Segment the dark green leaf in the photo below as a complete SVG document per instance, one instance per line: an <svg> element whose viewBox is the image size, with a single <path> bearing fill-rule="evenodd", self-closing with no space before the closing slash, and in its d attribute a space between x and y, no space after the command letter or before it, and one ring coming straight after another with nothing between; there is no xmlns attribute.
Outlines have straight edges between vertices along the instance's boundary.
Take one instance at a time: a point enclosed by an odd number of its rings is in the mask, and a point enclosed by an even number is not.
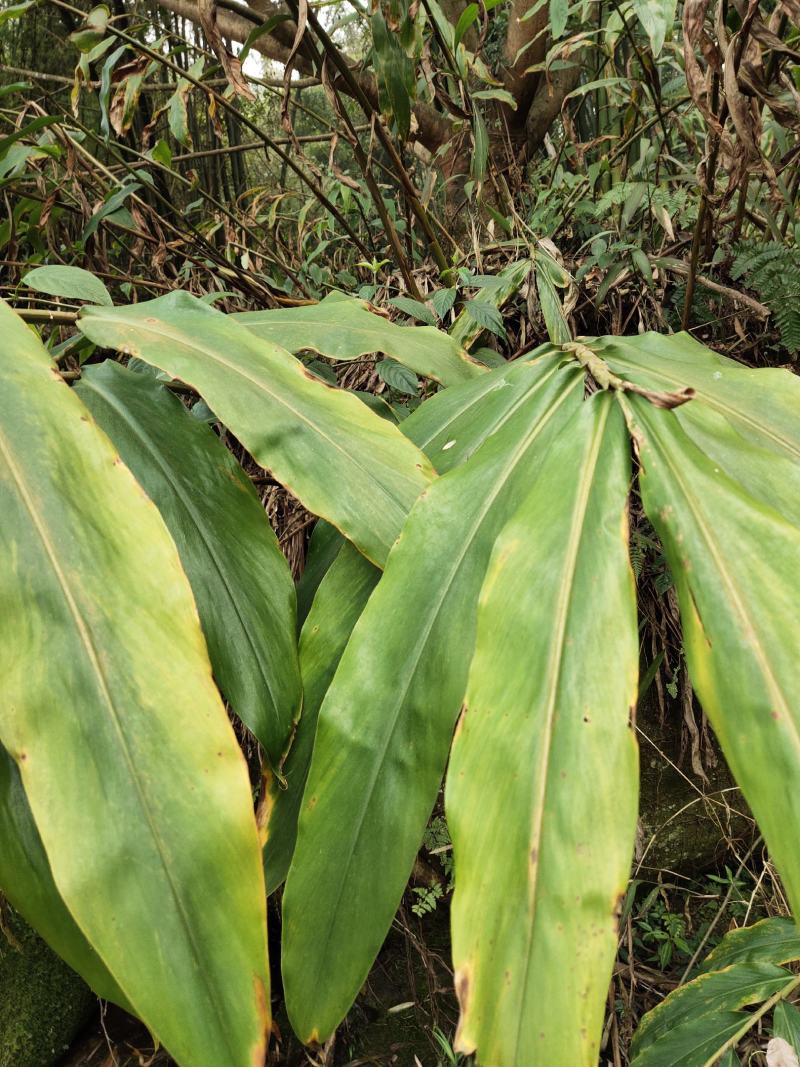
<svg viewBox="0 0 800 1067"><path fill-rule="evenodd" d="M405 395L418 396L420 384L415 374L394 360L383 360L375 366L380 378L395 391Z"/></svg>
<svg viewBox="0 0 800 1067"><path fill-rule="evenodd" d="M77 391L161 513L173 537L194 594L217 681L238 715L255 734L276 768L289 742L293 723L300 715L301 693L295 634L295 593L289 570L254 488L234 459L210 428L191 416L181 403L151 376L134 373L111 361L85 368Z"/></svg>

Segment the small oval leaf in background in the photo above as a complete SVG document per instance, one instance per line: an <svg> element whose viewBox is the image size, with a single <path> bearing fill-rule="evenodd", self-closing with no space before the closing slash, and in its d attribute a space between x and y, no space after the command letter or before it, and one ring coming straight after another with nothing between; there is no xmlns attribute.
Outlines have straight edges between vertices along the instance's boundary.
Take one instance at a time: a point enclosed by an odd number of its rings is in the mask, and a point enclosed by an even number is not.
<svg viewBox="0 0 800 1067"><path fill-rule="evenodd" d="M313 513L331 522L373 562L382 566L414 500L435 475L428 459L391 423L377 415L352 394L325 385L304 368L299 360L269 341L261 340L237 321L182 291L151 301L115 309L83 308L77 325L93 342L142 358L195 388L215 413L260 464L268 469Z"/></svg>
<svg viewBox="0 0 800 1067"><path fill-rule="evenodd" d="M55 372L40 341L6 305L0 301L0 511L0 600L0 674L3 690L0 742L15 762L59 896L133 1009L179 1062L192 1067L252 1067L264 1055L269 1018L265 899L260 850L246 765L215 686L188 581L162 518L79 400Z"/></svg>
<svg viewBox="0 0 800 1067"><path fill-rule="evenodd" d="M39 292L60 297L83 300L96 305L113 306L113 301L105 284L93 274L81 268L72 266L51 265L34 268L22 278L22 283Z"/></svg>
<svg viewBox="0 0 800 1067"><path fill-rule="evenodd" d="M274 768L278 768L300 710L301 691L296 642L296 598L289 569L252 484L214 432L200 420L192 417L179 400L152 376L133 372L108 359L98 366L85 367L76 390L157 507L173 537L194 593L217 682L236 712L259 740Z"/></svg>

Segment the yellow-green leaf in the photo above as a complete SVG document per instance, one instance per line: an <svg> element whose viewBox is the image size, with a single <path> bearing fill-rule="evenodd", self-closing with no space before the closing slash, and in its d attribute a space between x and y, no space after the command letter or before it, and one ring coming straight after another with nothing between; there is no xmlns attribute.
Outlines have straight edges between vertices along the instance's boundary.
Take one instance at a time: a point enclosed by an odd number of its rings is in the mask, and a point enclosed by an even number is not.
<svg viewBox="0 0 800 1067"><path fill-rule="evenodd" d="M381 353L394 359L418 374L448 386L485 374L486 368L470 358L454 338L432 326L401 326L370 310L370 305L365 301L332 293L316 304L273 310L239 313L231 316L258 336L296 353L304 349L313 350L331 359L351 361L373 353Z"/></svg>
<svg viewBox="0 0 800 1067"><path fill-rule="evenodd" d="M794 786L800 779L800 661L788 636L800 632L800 528L764 501L750 494L692 441L674 412L660 410L637 396L626 403L642 466L640 480L645 508L663 543L680 602L685 652L693 685L719 739L728 762L758 822L783 880L793 911L800 914L800 792ZM742 464L750 446L742 440ZM780 415L776 413L774 429L780 433Z"/></svg>
<svg viewBox="0 0 800 1067"><path fill-rule="evenodd" d="M0 744L0 891L49 944L91 987L98 996L112 1001L128 1010L132 1010L122 992L84 936L60 896L54 882L48 861L26 799L17 767Z"/></svg>
<svg viewBox="0 0 800 1067"><path fill-rule="evenodd" d="M16 763L57 890L78 926L136 1012L179 1062L196 1067L251 1067L263 1055L269 1010L263 871L246 767L214 683L190 588L163 520L76 396L58 376L37 338L5 304L0 303L0 514L0 682L3 698L0 741Z"/></svg>
<svg viewBox="0 0 800 1067"><path fill-rule="evenodd" d="M630 480L629 442L621 413L610 395L599 394L583 404L552 447L530 491L497 540L480 597L475 654L448 770L446 805L456 864L452 915L455 985L461 1008L456 1048L473 1053L485 1067L512 1067L532 1063L596 1067L609 980L617 943L617 918L631 863L637 810L637 750L630 717L636 698L638 658L634 583L627 552L627 499Z"/></svg>

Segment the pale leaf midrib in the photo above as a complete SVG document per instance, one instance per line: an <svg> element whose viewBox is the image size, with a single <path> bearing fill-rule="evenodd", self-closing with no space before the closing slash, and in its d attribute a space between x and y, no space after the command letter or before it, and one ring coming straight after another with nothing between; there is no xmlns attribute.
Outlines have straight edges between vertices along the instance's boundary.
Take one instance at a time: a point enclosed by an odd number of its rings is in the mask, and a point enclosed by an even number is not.
<svg viewBox="0 0 800 1067"><path fill-rule="evenodd" d="M574 586L589 500L592 491L598 459L611 407L608 403L599 414L588 451L588 455L582 466L580 487L572 511L569 540L564 558L565 566L557 602L555 634L548 663L544 721L544 742L538 762L539 775L532 778L539 783L538 795L534 794L532 832L529 838L529 855L536 849L537 857L533 878L529 886L529 901L530 911L525 934L525 961L520 989L521 1007L524 1002L528 983L539 900L538 888L542 868L541 845L546 797L550 782L549 763L553 740L555 713L564 661L564 645L574 592ZM520 1009L514 1048L514 1063L518 1063L525 1015Z"/></svg>

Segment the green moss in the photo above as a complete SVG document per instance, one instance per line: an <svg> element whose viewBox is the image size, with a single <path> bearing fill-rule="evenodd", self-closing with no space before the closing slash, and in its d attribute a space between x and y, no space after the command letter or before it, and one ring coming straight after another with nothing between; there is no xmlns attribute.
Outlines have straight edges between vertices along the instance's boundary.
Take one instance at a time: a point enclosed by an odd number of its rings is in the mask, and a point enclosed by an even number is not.
<svg viewBox="0 0 800 1067"><path fill-rule="evenodd" d="M50 1067L60 1059L74 1036L86 1019L93 1003L93 995L83 981L9 908L3 908L3 922L14 943L0 930L0 1067Z"/></svg>

